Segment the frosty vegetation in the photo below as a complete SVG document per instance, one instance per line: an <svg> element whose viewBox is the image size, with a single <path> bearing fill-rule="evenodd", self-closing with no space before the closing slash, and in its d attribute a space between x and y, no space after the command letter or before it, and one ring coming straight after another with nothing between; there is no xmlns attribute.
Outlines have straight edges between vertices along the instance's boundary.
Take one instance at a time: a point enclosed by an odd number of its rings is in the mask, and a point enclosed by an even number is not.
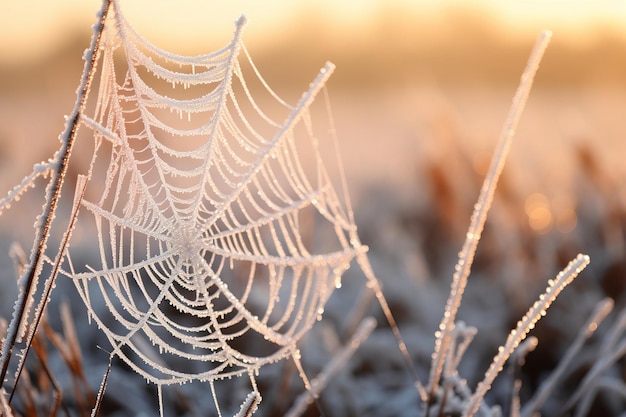
<svg viewBox="0 0 626 417"><path fill-rule="evenodd" d="M109 365L91 410L97 415L117 358L157 388L158 408L163 416L166 386L190 383L207 384L217 415L222 416L221 398L216 386L232 378L247 378L248 394L238 399L238 416L265 415L257 377L265 366L287 359L297 368L303 391L286 415L301 416L374 329L374 319L359 317L360 324L319 375L309 378L302 364L299 343L323 315L327 300L341 286L343 273L354 263L362 269L367 287L379 302L416 391L415 416L502 416L501 407L488 405L484 397L509 358L519 360L538 342L533 338L523 341L557 296L589 264L589 256L579 255L561 271L508 336L476 389L469 386L457 370L476 329L456 320L477 247L512 138L550 35L542 33L531 55L472 216L453 279L450 294L436 337L428 381L420 381L418 372L360 240L339 159L324 161L318 143L325 136L317 131L312 106L335 67L327 63L294 106L281 99L264 80L241 40L246 18L238 19L232 41L219 51L192 57L169 53L151 44L125 20L119 0L106 0L103 5L86 60L75 109L68 119L60 150L50 161L40 164L0 204L3 212L41 177L48 178L46 206L36 226L38 230L29 262L24 263L19 297L2 345L0 410L5 416L29 414L11 403L27 356L43 323L47 303L57 280L71 280L87 309L89 317L108 338ZM613 304L607 300L599 306L561 366L527 405L514 396L508 416L533 415L542 405L578 348L608 313ZM67 214L55 216L78 129L88 129L93 151L89 164L74 182L74 199ZM618 341L623 328L616 328L614 340L565 408L590 401L589 393L598 389L598 376L625 353ZM95 237L98 256L85 263L71 236L75 228ZM59 248L47 248L52 222L67 222ZM337 165L340 178L330 176L328 163ZM329 103L326 117L333 133Z"/></svg>

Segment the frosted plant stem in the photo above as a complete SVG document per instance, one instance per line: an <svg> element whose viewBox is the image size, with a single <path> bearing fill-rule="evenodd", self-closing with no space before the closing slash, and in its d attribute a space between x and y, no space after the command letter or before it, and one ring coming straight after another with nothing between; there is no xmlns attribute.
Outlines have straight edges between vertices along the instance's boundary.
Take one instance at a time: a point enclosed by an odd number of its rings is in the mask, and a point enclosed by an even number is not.
<svg viewBox="0 0 626 417"><path fill-rule="evenodd" d="M366 317L359 326L352 337L339 352L335 354L331 360L316 377L311 380L311 386L310 390L303 393L296 399L292 407L285 415L285 417L297 417L303 415L307 407L320 393L328 384L333 377L342 369L350 358L363 342L369 336L376 326L376 321L370 317Z"/></svg>
<svg viewBox="0 0 626 417"><path fill-rule="evenodd" d="M610 354L602 355L585 376L582 382L581 382L576 390L564 407L563 412L570 410L583 395L593 389L594 385L599 379L601 374L604 372L626 354L626 340L624 340L615 348L614 352Z"/></svg>
<svg viewBox="0 0 626 417"><path fill-rule="evenodd" d="M602 342L599 354L601 358L602 357L607 356L616 346L626 330L626 309L623 309L620 313L616 321L612 326L607 336L605 336Z"/></svg>
<svg viewBox="0 0 626 417"><path fill-rule="evenodd" d="M476 327L468 326L463 322L455 323L453 339L454 341L454 349L451 349L445 366L449 366L447 374L450 375L457 372L458 367L466 350L478 332Z"/></svg>
<svg viewBox="0 0 626 417"><path fill-rule="evenodd" d="M498 145L492 158L488 174L483 183L478 200L474 208L466 238L461 250L454 274L450 293L442 320L436 333L436 338L428 384L429 394L429 402L434 401L435 391L440 379L451 334L467 281L476 250L493 198L498 180L503 168L506 157L516 128L530 91L534 77L542 57L551 37L551 31L543 31L537 41L528 61L527 65L521 77L520 84L513 99L512 105L502 130Z"/></svg>
<svg viewBox="0 0 626 417"><path fill-rule="evenodd" d="M61 147L55 156L49 185L46 189L46 202L39 220L29 264L20 280L22 286L2 348L0 359L0 384L4 384L12 352L18 338L18 334L22 333L27 321L30 300L36 289L38 277L41 271L50 230L61 193L62 187L67 170L70 156L78 129L80 114L83 112L97 62L100 43L106 18L112 0L104 0L102 8L98 14L98 22L95 26L90 46L84 57L85 63L80 85L77 91L77 99L72 114L68 117L65 130L61 136ZM47 298L43 298L40 302L38 309L43 312Z"/></svg>
<svg viewBox="0 0 626 417"><path fill-rule="evenodd" d="M522 383L520 379L516 379L513 384L513 393L511 401L509 417L520 417L520 398L519 394L522 386Z"/></svg>
<svg viewBox="0 0 626 417"><path fill-rule="evenodd" d="M99 389L94 407L92 410L91 417L96 417L98 416L103 399L104 393L105 393L109 375L111 370L113 356L109 354L109 359L108 364Z"/></svg>
<svg viewBox="0 0 626 417"><path fill-rule="evenodd" d="M525 360L529 353L535 350L538 344L538 337L531 336L521 342L511 359L512 363L510 366L513 383L510 404L509 417L521 417L521 408L520 393L522 386L522 381L520 378L519 372L525 361Z"/></svg>
<svg viewBox="0 0 626 417"><path fill-rule="evenodd" d="M6 393L4 389L5 388L0 388L0 415L4 416L5 417L13 417L13 412L6 399Z"/></svg>
<svg viewBox="0 0 626 417"><path fill-rule="evenodd" d="M516 328L512 330L507 338L506 343L498 349L498 352L486 373L484 379L478 384L474 393L467 403L463 416L470 417L474 415L480 406L486 393L489 391L493 382L502 369L506 361L517 347L525 338L529 331L533 329L537 321L546 314L546 311L564 288L571 283L576 276L589 264L589 256L580 254L576 258L569 263L557 276L555 280L549 280L547 289L532 306L521 320L517 324Z"/></svg>
<svg viewBox="0 0 626 417"><path fill-rule="evenodd" d="M598 390L602 389L602 378L598 378L592 385L587 383L589 375L596 372L598 362L596 362L580 384L577 391L581 391L582 398L578 399L576 395L568 402L564 411L573 406L577 403L576 412L576 417L586 415L586 411L590 406ZM617 319L602 342L600 351L596 357L604 359L612 356L611 352L615 350L623 334L626 327L626 310L622 310ZM617 383L613 379L612 384L613 389L617 389ZM615 360L622 356L618 355ZM585 388L581 390L584 385ZM626 397L623 393L622 396Z"/></svg>
<svg viewBox="0 0 626 417"><path fill-rule="evenodd" d="M49 160L47 163L43 163L35 164L31 173L23 179L21 183L14 187L4 199L0 199L0 216L4 210L10 208L11 204L16 201L30 188L35 186L35 180L39 177L48 175L51 169L51 165L52 161Z"/></svg>
<svg viewBox="0 0 626 417"><path fill-rule="evenodd" d="M599 378L597 382L585 392L584 396L580 401L573 416L574 417L584 417L589 415L589 411L596 396L600 392L606 395L609 392L617 394L624 400L626 400L626 385L622 382L610 377L605 377L603 378Z"/></svg>
<svg viewBox="0 0 626 417"><path fill-rule="evenodd" d="M541 385L534 395L524 406L521 413L521 417L531 417L535 412L539 410L552 393L557 383L564 375L574 358L575 358L585 342L594 333L598 326L612 310L614 303L612 299L606 298L597 305L588 321L578 334L576 338L560 361L557 367Z"/></svg>
<svg viewBox="0 0 626 417"><path fill-rule="evenodd" d="M61 242L59 252L53 266L50 276L45 280L42 296L42 300L47 300L40 302L35 312L33 322L29 329L26 337L25 348L20 356L16 373L15 386L20 378L24 362L31 348L32 341L44 315L45 305L50 296L53 286L54 281L58 274L62 260L66 253L71 235L74 229L75 224L79 209L80 203L83 199L87 183L87 176L79 175L76 185L74 201L69 224ZM12 400L15 390L13 390L8 401Z"/></svg>
<svg viewBox="0 0 626 417"><path fill-rule="evenodd" d="M260 394L256 391L252 391L246 398L242 404L238 413L233 417L251 417L257 409L259 404L262 399Z"/></svg>

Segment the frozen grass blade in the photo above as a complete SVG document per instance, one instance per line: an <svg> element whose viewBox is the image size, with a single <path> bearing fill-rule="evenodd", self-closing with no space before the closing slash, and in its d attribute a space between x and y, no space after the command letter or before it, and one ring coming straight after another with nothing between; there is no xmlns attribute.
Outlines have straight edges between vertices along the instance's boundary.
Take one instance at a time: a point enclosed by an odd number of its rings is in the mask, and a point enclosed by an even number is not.
<svg viewBox="0 0 626 417"><path fill-rule="evenodd" d="M35 165L32 172L22 180L22 182L16 186L8 193L6 197L0 200L0 216L5 209L9 209L12 203L18 201L21 197L29 189L35 187L35 180L41 176L45 177L50 174L52 162L51 160L46 163L40 163Z"/></svg>
<svg viewBox="0 0 626 417"><path fill-rule="evenodd" d="M626 354L626 340L623 340L615 349L612 353L602 355L585 376L583 380L575 392L568 401L564 407L563 413L574 407L581 397L587 393L594 390L594 387L601 378L602 373L614 364Z"/></svg>
<svg viewBox="0 0 626 417"><path fill-rule="evenodd" d="M586 340L588 340L600 324L612 310L614 303L612 299L606 298L597 305L589 320L581 329L576 338L560 361L558 366L542 384L530 400L524 406L521 413L521 417L530 417L539 410L552 393L558 381L562 379L572 361L578 354Z"/></svg>
<svg viewBox="0 0 626 417"><path fill-rule="evenodd" d="M513 379L513 383L510 407L509 417L520 417L521 408L520 395L522 384L519 373L529 353L535 350L538 344L538 339L532 335L522 342L515 351L511 360L511 364Z"/></svg>
<svg viewBox="0 0 626 417"><path fill-rule="evenodd" d="M70 306L67 302L63 302L60 306L60 312L63 331L62 335L56 333L46 320L43 323L42 330L44 331L48 339L54 346L70 371L72 378L71 378L74 391L74 400L79 410L86 410L90 409L95 397L87 380L80 347L79 340L71 313Z"/></svg>
<svg viewBox="0 0 626 417"><path fill-rule="evenodd" d="M37 330L44 317L45 307L50 297L55 281L57 277L61 261L65 255L72 232L73 232L81 201L84 195L87 182L87 177L80 175L79 174L76 185L74 202L67 229L60 244L59 252L55 261L51 272L44 282L44 286L41 298L35 309L32 325L29 326L24 347L18 361L14 386L17 386L26 358L29 352ZM15 391L13 391L9 400L10 402Z"/></svg>
<svg viewBox="0 0 626 417"><path fill-rule="evenodd" d="M99 413L106 389L107 384L109 375L111 370L113 356L109 353L109 359L106 371L103 377L103 379L97 395L94 407L92 410L91 417L97 417Z"/></svg>
<svg viewBox="0 0 626 417"><path fill-rule="evenodd" d="M476 250L496 188L513 136L530 91L534 77L542 57L551 37L551 31L543 31L536 43L523 74L501 134L497 148L493 156L487 176L484 181L480 194L472 215L469 228L454 273L449 297L446 303L444 315L437 331L428 384L429 394L428 401L430 405L434 400L436 388L440 380L455 320L467 282Z"/></svg>
<svg viewBox="0 0 626 417"><path fill-rule="evenodd" d="M33 294L36 289L38 279L45 256L45 252L50 231L60 197L62 188L78 128L80 116L84 109L96 65L104 24L111 0L105 0L101 10L98 15L99 21L94 27L94 32L90 47L85 55L85 64L79 88L78 87L76 104L66 123L66 130L61 136L62 144L51 165L51 179L46 191L46 201L42 214L36 223L36 234L29 264L21 281L23 287L19 297L15 304L14 312L2 348L0 359L0 384L4 384L11 356L19 335L26 326ZM38 310L43 311L48 298L43 298L38 305Z"/></svg>
<svg viewBox="0 0 626 417"><path fill-rule="evenodd" d="M239 412L234 417L251 417L257 409L259 404L262 399L260 393L254 391L250 393L242 404Z"/></svg>
<svg viewBox="0 0 626 417"><path fill-rule="evenodd" d="M43 337L36 337L32 343L32 347L39 359L41 370L50 383L53 397L53 403L49 415L54 416L58 415L58 411L62 404L63 392L58 380L56 379L49 366L49 358L46 351L45 343L42 341ZM63 407L66 416L70 416L70 413L66 406Z"/></svg>
<svg viewBox="0 0 626 417"><path fill-rule="evenodd" d="M620 397L622 401L626 400L626 384L616 378L608 377L601 377L592 386L587 389L585 394L578 404L575 413L572 417L581 417L590 416L589 411L597 394L602 393L605 395L610 392Z"/></svg>
<svg viewBox="0 0 626 417"><path fill-rule="evenodd" d="M449 351L447 359L445 363L444 375L449 376L456 374L461 361L469 345L477 333L477 329L472 326L468 326L463 322L457 322L453 330L452 343L449 344Z"/></svg>
<svg viewBox="0 0 626 417"><path fill-rule="evenodd" d="M516 328L511 331L504 346L502 346L498 349L498 353L487 371L483 380L478 385L475 392L470 399L463 414L464 417L470 417L474 415L482 402L485 395L489 390L493 382L502 369L506 361L517 347L525 338L529 331L533 329L537 321L546 314L546 311L564 288L571 283L576 276L589 264L589 256L580 254L576 258L569 263L557 276L555 280L549 280L547 289L533 305L522 319L517 324Z"/></svg>
<svg viewBox="0 0 626 417"><path fill-rule="evenodd" d="M626 386L618 380L614 378L597 376L597 370L598 362L596 362L588 373L577 391L568 402L565 407L564 412L577 404L575 417L586 415L586 411L590 408L597 392L609 387L626 399ZM605 358L615 358L614 352L617 348L617 359L621 356L619 351L623 349L623 344L618 348L618 344L623 337L626 326L626 309L622 309L617 319L602 342L600 350L597 356L604 363ZM593 372L598 378L588 379ZM614 361L610 360L608 366Z"/></svg>

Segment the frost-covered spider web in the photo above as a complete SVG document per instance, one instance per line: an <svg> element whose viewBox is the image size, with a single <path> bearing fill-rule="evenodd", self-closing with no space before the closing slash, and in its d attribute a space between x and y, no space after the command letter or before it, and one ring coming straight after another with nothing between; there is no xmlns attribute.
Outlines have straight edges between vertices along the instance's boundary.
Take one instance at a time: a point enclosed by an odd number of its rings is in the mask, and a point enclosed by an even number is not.
<svg viewBox="0 0 626 417"><path fill-rule="evenodd" d="M290 106L273 93L257 71L240 39L245 20L238 20L234 37L226 47L210 54L192 57L171 54L150 44L125 21L116 2L112 2L115 12L108 20L102 45L99 88L92 116L81 119L93 132L97 150L81 211L82 218L91 218L97 232L99 261L82 267L72 247L68 253L65 272L72 278L92 317L110 340L113 355L157 386L198 380L207 381L248 374L252 380L262 365L290 357L299 362L296 344L320 316L326 302L355 256L364 251L357 238L349 205L332 184L317 147L309 108L334 67L326 65L295 106Z"/></svg>

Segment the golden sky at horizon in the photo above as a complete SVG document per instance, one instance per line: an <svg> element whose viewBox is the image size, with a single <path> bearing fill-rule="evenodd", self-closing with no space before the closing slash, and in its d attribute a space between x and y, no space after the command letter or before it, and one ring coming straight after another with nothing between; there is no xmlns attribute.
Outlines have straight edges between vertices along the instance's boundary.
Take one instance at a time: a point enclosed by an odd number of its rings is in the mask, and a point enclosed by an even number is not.
<svg viewBox="0 0 626 417"><path fill-rule="evenodd" d="M462 8L486 16L503 28L512 36L538 30L545 27L567 36L574 40L583 41L598 28L610 28L626 37L626 2L614 0L569 0L531 0L525 1L503 0L476 0L470 4L460 0L341 0L304 0L299 2L283 0L234 0L218 3L205 0L180 0L176 2L161 0L133 0L122 3L127 19L146 37L164 48L189 52L196 40L214 39L220 45L231 37L234 20L244 12L250 22L246 30L246 42L280 36L282 31L299 18L315 10L311 17L328 19L325 24L338 26L346 32L357 32L385 8L413 14L420 19L419 24L427 23L436 26L446 11ZM9 1L3 0L0 22L0 61L11 62L33 59L52 46L58 45L82 28L88 29L95 21L95 13L100 7L100 0L57 0L53 2L41 0Z"/></svg>

